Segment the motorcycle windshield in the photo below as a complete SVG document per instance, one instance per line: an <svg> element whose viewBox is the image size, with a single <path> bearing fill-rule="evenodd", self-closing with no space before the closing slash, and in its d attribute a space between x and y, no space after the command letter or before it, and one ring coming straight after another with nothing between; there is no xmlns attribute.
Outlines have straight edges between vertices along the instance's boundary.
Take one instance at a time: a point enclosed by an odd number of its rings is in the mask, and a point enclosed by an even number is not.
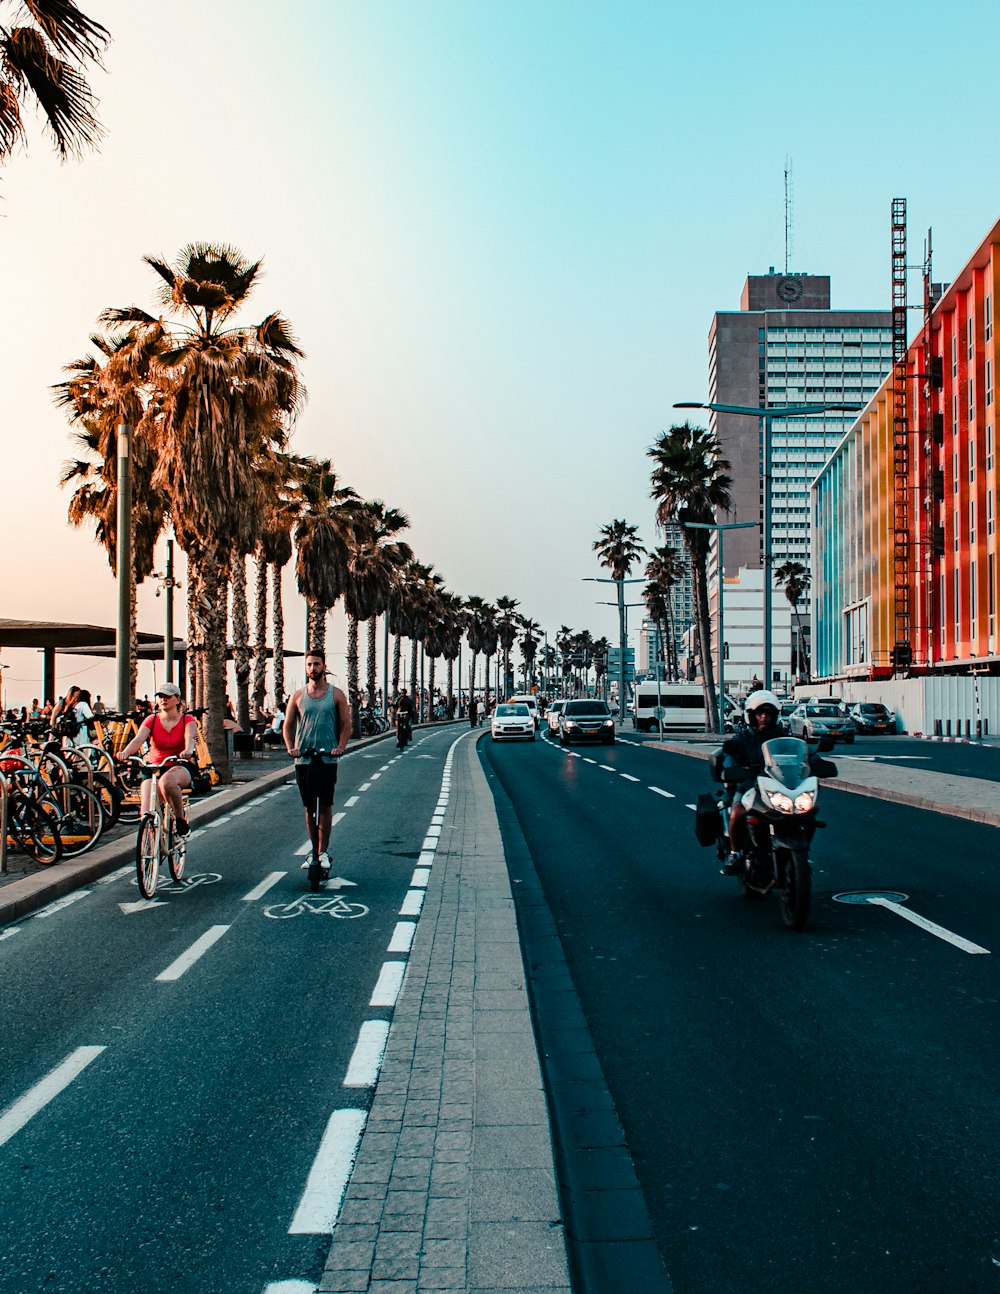
<svg viewBox="0 0 1000 1294"><path fill-rule="evenodd" d="M765 743L762 748L766 775L788 788L794 788L800 785L810 774L808 759L808 748L805 742L796 738L785 737L773 739Z"/></svg>

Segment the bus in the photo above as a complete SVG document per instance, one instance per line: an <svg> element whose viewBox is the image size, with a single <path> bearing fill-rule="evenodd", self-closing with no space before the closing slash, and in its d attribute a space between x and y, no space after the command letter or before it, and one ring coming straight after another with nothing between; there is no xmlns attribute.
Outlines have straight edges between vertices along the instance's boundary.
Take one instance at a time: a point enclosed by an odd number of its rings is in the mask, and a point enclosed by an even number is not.
<svg viewBox="0 0 1000 1294"><path fill-rule="evenodd" d="M656 682L647 682L636 684L633 708L634 727L640 731L705 731L707 726L704 693L701 684Z"/></svg>

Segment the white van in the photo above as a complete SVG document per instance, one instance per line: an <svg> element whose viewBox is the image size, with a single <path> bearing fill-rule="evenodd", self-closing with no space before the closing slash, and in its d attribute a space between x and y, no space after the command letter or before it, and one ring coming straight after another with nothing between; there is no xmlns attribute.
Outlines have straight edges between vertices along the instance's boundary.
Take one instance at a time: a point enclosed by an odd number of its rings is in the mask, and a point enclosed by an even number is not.
<svg viewBox="0 0 1000 1294"><path fill-rule="evenodd" d="M636 685L633 707L634 727L640 731L703 731L707 728L703 687L693 683L642 682Z"/></svg>
<svg viewBox="0 0 1000 1294"><path fill-rule="evenodd" d="M527 705L532 716L536 731L540 728L541 714L536 697L532 694L518 694L511 696L507 699L509 703L522 703Z"/></svg>

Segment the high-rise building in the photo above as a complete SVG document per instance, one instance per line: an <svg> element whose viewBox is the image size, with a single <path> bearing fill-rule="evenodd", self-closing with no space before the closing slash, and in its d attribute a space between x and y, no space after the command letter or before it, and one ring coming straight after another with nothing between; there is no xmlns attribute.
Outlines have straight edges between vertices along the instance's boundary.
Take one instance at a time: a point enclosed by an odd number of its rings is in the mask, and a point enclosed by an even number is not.
<svg viewBox="0 0 1000 1294"><path fill-rule="evenodd" d="M709 402L751 407L809 403L845 403L862 407L877 390L892 366L892 327L890 310L831 310L829 276L777 273L772 268L768 275L748 275L738 311L715 313L709 336ZM810 565L809 487L855 418L850 412L772 420L772 562L775 567L790 559ZM763 521L763 426L759 417L712 413L710 422L732 467L735 512L726 521ZM762 528L728 531L725 544L726 570L762 567Z"/></svg>

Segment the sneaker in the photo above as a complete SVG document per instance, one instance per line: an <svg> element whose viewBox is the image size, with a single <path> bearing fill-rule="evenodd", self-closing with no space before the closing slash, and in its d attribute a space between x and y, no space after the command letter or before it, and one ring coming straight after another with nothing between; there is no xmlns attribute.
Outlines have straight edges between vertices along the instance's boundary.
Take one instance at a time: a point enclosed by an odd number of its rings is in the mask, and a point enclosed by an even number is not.
<svg viewBox="0 0 1000 1294"><path fill-rule="evenodd" d="M742 853L738 851L732 851L729 855L728 860L721 870L720 874L728 876L741 875L744 870L744 862Z"/></svg>
<svg viewBox="0 0 1000 1294"><path fill-rule="evenodd" d="M331 864L328 854L325 851L319 854L319 865L324 871L329 872Z"/></svg>
<svg viewBox="0 0 1000 1294"><path fill-rule="evenodd" d="M175 824L177 836L182 838L187 836L190 831L190 825L186 818L177 818Z"/></svg>

